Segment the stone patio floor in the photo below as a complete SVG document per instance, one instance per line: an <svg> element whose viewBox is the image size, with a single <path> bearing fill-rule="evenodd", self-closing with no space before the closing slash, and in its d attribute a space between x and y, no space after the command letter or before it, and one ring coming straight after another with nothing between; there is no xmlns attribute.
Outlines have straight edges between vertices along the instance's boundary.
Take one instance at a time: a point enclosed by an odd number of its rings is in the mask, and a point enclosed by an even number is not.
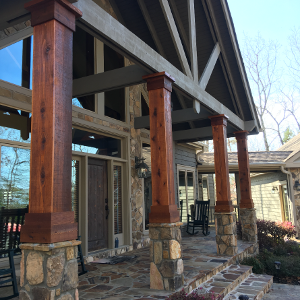
<svg viewBox="0 0 300 300"><path fill-rule="evenodd" d="M89 272L79 277L79 291L80 299L121 299L125 300L134 299L164 299L174 292L168 291L150 290L150 270L149 247L147 247L122 254L125 255L136 255L137 257L129 261L113 265L100 264L90 263L86 265ZM189 235L183 232L182 245L182 255L184 263L184 269L185 285L191 285L195 281L209 273L213 270L217 270L222 264L231 264L232 257L221 257L217 255L214 228L210 227L210 236L203 236L201 232L194 236ZM239 254L252 245L238 240Z"/></svg>

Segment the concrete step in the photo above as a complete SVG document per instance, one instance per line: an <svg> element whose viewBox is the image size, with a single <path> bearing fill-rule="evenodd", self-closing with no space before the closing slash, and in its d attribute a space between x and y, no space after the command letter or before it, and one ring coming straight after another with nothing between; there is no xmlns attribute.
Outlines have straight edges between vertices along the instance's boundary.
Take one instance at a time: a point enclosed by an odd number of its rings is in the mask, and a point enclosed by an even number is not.
<svg viewBox="0 0 300 300"><path fill-rule="evenodd" d="M208 280L200 285L197 291L199 294L213 292L216 294L225 296L230 293L249 277L252 272L252 266L235 265L231 265L213 276Z"/></svg>
<svg viewBox="0 0 300 300"><path fill-rule="evenodd" d="M269 290L273 282L273 276L267 275L258 274L254 274L252 273L238 286L233 290L225 296L224 300L238 300L240 295L247 295L249 298L249 300L261 300L264 296Z"/></svg>

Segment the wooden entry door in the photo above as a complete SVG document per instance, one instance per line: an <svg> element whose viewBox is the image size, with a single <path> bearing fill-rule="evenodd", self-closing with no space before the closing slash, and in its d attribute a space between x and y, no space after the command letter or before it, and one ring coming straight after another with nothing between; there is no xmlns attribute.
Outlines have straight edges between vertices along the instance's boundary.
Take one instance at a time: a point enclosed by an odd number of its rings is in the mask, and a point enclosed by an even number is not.
<svg viewBox="0 0 300 300"><path fill-rule="evenodd" d="M88 251L92 251L109 247L108 246L108 218L107 220L108 212L108 192L107 169L107 163L105 160L95 159L89 158L88 163Z"/></svg>

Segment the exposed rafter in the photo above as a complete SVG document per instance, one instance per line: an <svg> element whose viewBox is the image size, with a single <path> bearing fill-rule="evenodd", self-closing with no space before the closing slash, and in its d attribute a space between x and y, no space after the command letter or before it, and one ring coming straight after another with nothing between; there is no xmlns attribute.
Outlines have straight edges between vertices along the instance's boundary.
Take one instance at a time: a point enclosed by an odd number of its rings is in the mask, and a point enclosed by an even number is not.
<svg viewBox="0 0 300 300"><path fill-rule="evenodd" d="M169 0L170 5L173 13L174 18L178 27L179 32L181 37L186 51L187 51L187 55L190 56L190 49L188 37L187 35L183 24L179 13L176 5L175 0Z"/></svg>
<svg viewBox="0 0 300 300"><path fill-rule="evenodd" d="M9 46L9 45L13 44L30 36L33 34L33 28L30 26L11 35L7 36L7 37L0 40L0 49L2 49Z"/></svg>
<svg viewBox="0 0 300 300"><path fill-rule="evenodd" d="M195 82L199 81L198 80L198 65L197 54L196 35L195 14L194 4L194 0L187 0L188 10L189 31L189 42L190 40L189 46L190 52L191 68L193 77Z"/></svg>
<svg viewBox="0 0 300 300"><path fill-rule="evenodd" d="M174 43L181 66L184 72L188 77L192 79L192 75L184 49L178 32L174 18L169 5L168 0L159 0L163 12L170 32Z"/></svg>
<svg viewBox="0 0 300 300"><path fill-rule="evenodd" d="M199 83L200 87L204 90L205 90L209 80L211 76L216 63L220 53L220 48L218 43L216 43L216 44L205 67L205 68L200 78Z"/></svg>
<svg viewBox="0 0 300 300"><path fill-rule="evenodd" d="M125 22L123 18L115 1L116 0L109 0L111 6L113 10L116 15L119 22L124 26L125 26ZM97 2L97 0L96 1L94 0L93 1Z"/></svg>
<svg viewBox="0 0 300 300"><path fill-rule="evenodd" d="M194 120L205 119L212 114L205 110L203 110L199 113L201 114L195 113L193 108L187 108L187 109L172 111L172 124L174 124L186 122ZM145 116L141 117L136 117L134 120L134 125L135 129L149 128L150 126L149 116Z"/></svg>
<svg viewBox="0 0 300 300"><path fill-rule="evenodd" d="M116 89L130 86L146 82L141 77L150 74L138 65L132 65L126 67L120 68L113 70L88 76L73 80L73 97L81 97L93 94Z"/></svg>
<svg viewBox="0 0 300 300"><path fill-rule="evenodd" d="M162 45L159 39L152 21L149 14L146 6L144 0L138 0L138 3L144 18L146 22L151 35L157 48L159 53L165 58L166 58Z"/></svg>
<svg viewBox="0 0 300 300"><path fill-rule="evenodd" d="M244 119L244 116L243 111L241 106L236 88L232 77L230 72L227 72L228 67L228 63L226 61L226 55L220 56L220 61L223 72L228 88L230 94L231 94L233 105L235 109L237 115L243 119ZM220 36L220 34L214 21L214 15L210 1L204 0L202 0L202 2L206 16L211 32L213 38L215 42L219 42L219 47L220 45L221 50L224 49Z"/></svg>

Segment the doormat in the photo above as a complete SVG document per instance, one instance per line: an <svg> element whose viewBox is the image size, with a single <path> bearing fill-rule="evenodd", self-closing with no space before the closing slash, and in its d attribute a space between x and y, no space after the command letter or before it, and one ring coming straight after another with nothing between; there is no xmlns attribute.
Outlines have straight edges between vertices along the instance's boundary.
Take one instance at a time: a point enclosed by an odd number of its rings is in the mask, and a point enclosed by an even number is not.
<svg viewBox="0 0 300 300"><path fill-rule="evenodd" d="M93 261L92 262L92 263L103 264L110 264L112 265L127 261L131 260L137 257L136 255L132 256L114 256L109 258L105 258Z"/></svg>

